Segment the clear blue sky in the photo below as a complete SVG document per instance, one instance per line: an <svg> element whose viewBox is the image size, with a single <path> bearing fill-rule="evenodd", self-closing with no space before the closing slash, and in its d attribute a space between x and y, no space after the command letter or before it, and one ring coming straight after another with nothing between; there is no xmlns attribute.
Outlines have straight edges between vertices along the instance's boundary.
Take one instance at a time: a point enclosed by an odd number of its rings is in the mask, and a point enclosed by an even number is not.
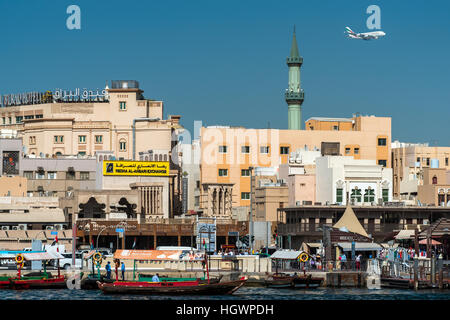
<svg viewBox="0 0 450 320"><path fill-rule="evenodd" d="M19 0L0 2L0 94L42 90L103 87L106 80L133 79L138 80L146 98L161 99L165 102L165 114L181 114L183 126L191 130L194 120L202 120L205 125L227 125L260 128L287 128L287 106L283 97L288 78L288 70L285 61L290 49L293 25L296 25L300 53L303 57L302 83L306 96L303 106L303 121L312 116L349 117L356 112L392 117L392 137L407 142L422 142L450 146L450 2L446 1L260 1L214 0L178 1L144 1ZM355 31L366 31L366 7L375 3L381 7L381 27L388 34L385 38L373 41L351 40L344 37L344 27L348 25ZM67 30L66 25L66 9L72 3L81 7L81 30Z"/></svg>

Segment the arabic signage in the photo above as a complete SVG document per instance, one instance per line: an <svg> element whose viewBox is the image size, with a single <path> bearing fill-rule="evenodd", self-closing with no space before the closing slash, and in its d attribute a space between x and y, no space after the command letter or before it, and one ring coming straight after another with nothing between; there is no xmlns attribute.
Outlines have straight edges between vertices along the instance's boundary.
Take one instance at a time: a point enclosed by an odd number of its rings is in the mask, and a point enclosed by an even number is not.
<svg viewBox="0 0 450 320"><path fill-rule="evenodd" d="M169 176L170 167L169 162L162 162L140 161L103 161L103 175L106 176L112 175L115 176Z"/></svg>
<svg viewBox="0 0 450 320"><path fill-rule="evenodd" d="M109 101L109 95L106 89L100 90L98 88L95 90L91 90L77 88L73 90L67 90L57 89L53 91L37 92L30 92L15 94L0 95L0 107L8 107L24 105L43 104L47 103L66 102L94 102Z"/></svg>

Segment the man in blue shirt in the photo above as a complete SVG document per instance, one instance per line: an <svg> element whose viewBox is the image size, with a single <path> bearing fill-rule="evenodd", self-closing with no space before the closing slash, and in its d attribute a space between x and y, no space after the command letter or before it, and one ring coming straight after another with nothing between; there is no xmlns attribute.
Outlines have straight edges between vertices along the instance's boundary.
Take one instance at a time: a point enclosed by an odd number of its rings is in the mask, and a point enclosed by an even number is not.
<svg viewBox="0 0 450 320"><path fill-rule="evenodd" d="M124 282L125 278L125 266L123 261L121 264L122 279Z"/></svg>
<svg viewBox="0 0 450 320"><path fill-rule="evenodd" d="M106 278L109 279L111 279L111 266L109 260L107 264L105 267L107 274Z"/></svg>
<svg viewBox="0 0 450 320"><path fill-rule="evenodd" d="M341 260L343 269L346 269L346 265L347 259L345 253L343 253L341 257Z"/></svg>
<svg viewBox="0 0 450 320"><path fill-rule="evenodd" d="M158 273L152 277L152 282L160 282L159 275Z"/></svg>

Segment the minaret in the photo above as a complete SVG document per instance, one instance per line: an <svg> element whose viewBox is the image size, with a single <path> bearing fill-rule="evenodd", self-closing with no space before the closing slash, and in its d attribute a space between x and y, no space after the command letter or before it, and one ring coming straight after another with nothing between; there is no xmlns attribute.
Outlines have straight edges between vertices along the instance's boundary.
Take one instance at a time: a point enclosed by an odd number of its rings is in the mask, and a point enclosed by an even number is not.
<svg viewBox="0 0 450 320"><path fill-rule="evenodd" d="M285 96L286 101L288 105L288 130L300 130L302 121L301 116L301 106L303 102L304 98L304 94L303 90L300 85L300 68L303 62L303 58L299 54L296 38L295 29L294 25L294 31L292 44L291 48L290 55L287 59L287 64L289 68L289 85L286 91Z"/></svg>

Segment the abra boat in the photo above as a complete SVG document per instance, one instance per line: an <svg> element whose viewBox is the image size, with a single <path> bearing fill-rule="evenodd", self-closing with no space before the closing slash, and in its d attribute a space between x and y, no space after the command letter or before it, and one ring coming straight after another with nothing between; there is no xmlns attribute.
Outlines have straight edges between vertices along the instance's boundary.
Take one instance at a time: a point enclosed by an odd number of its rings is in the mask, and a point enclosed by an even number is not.
<svg viewBox="0 0 450 320"><path fill-rule="evenodd" d="M304 288L309 289L316 288L320 286L323 280L322 278L314 277L310 275L278 275L276 274L271 277L276 281L289 281L290 283L290 288Z"/></svg>
<svg viewBox="0 0 450 320"><path fill-rule="evenodd" d="M105 283L97 282L99 288L106 294L134 294L157 295L162 295L166 294L171 295L224 295L231 294L243 286L246 280L244 277L239 280L206 284L201 284L198 280L192 281L160 282L120 281L116 281L113 283Z"/></svg>

